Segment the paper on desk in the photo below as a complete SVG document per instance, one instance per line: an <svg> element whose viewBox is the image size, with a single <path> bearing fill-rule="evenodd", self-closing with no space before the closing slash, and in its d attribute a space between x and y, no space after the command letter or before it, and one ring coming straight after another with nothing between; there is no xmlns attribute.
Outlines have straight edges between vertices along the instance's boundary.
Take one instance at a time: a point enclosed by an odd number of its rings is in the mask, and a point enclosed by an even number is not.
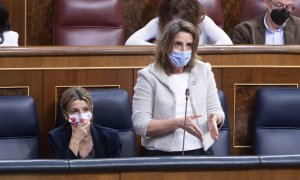
<svg viewBox="0 0 300 180"><path fill-rule="evenodd" d="M202 146L205 151L207 151L207 149L209 149L214 142L214 139L212 139L209 131L205 133L204 134L204 140L202 142Z"/></svg>

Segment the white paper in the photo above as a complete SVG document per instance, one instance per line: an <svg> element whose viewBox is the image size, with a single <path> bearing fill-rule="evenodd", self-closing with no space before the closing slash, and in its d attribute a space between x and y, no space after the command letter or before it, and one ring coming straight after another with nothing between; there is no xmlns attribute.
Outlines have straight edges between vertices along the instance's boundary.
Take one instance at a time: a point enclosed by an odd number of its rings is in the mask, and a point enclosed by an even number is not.
<svg viewBox="0 0 300 180"><path fill-rule="evenodd" d="M204 140L202 142L202 146L205 151L207 151L207 149L209 149L214 142L214 139L212 139L209 131L205 133L204 136Z"/></svg>

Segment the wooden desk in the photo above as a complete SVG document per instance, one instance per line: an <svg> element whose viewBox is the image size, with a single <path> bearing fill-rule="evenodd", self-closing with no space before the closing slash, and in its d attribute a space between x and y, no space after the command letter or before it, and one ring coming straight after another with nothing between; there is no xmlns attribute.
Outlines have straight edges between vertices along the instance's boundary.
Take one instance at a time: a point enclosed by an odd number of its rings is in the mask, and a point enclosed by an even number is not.
<svg viewBox="0 0 300 180"><path fill-rule="evenodd" d="M72 180L93 179L122 180L174 180L200 179L209 180L238 180L242 179L245 180L262 179L267 180L296 179L300 176L299 165L299 155L291 157L296 160L288 160L290 157L281 157L265 166L260 157L256 156L205 157L170 157L138 158L97 159L89 160L57 160L61 162L51 162L42 160L18 161L8 162L0 161L0 179L7 180L39 179L58 180L64 180L68 179Z"/></svg>

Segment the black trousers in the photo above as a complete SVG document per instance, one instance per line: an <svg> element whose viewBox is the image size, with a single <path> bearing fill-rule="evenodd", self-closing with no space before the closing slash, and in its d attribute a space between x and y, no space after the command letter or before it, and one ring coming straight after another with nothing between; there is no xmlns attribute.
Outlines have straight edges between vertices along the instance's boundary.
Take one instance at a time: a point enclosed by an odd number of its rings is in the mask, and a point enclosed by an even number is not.
<svg viewBox="0 0 300 180"><path fill-rule="evenodd" d="M170 152L155 150L149 150L144 148L144 156L180 156L182 155L182 151L176 151ZM205 151L201 148L199 149L187 151L184 152L184 155L191 156L213 156L213 153L210 148L206 151Z"/></svg>

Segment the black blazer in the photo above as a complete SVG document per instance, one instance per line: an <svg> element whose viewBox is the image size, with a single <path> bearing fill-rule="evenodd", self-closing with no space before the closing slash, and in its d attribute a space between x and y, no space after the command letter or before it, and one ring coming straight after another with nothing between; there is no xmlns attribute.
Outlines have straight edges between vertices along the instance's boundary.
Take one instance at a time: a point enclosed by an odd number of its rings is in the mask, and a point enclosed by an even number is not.
<svg viewBox="0 0 300 180"><path fill-rule="evenodd" d="M102 127L94 123L91 123L91 133L95 150L95 158L102 158L121 157L122 148L122 144L117 131L113 129ZM69 144L71 137L72 129L70 124L66 122L66 124L56 128L50 131L48 135L48 141L52 155L53 159L79 159L81 155L76 156L69 148Z"/></svg>

